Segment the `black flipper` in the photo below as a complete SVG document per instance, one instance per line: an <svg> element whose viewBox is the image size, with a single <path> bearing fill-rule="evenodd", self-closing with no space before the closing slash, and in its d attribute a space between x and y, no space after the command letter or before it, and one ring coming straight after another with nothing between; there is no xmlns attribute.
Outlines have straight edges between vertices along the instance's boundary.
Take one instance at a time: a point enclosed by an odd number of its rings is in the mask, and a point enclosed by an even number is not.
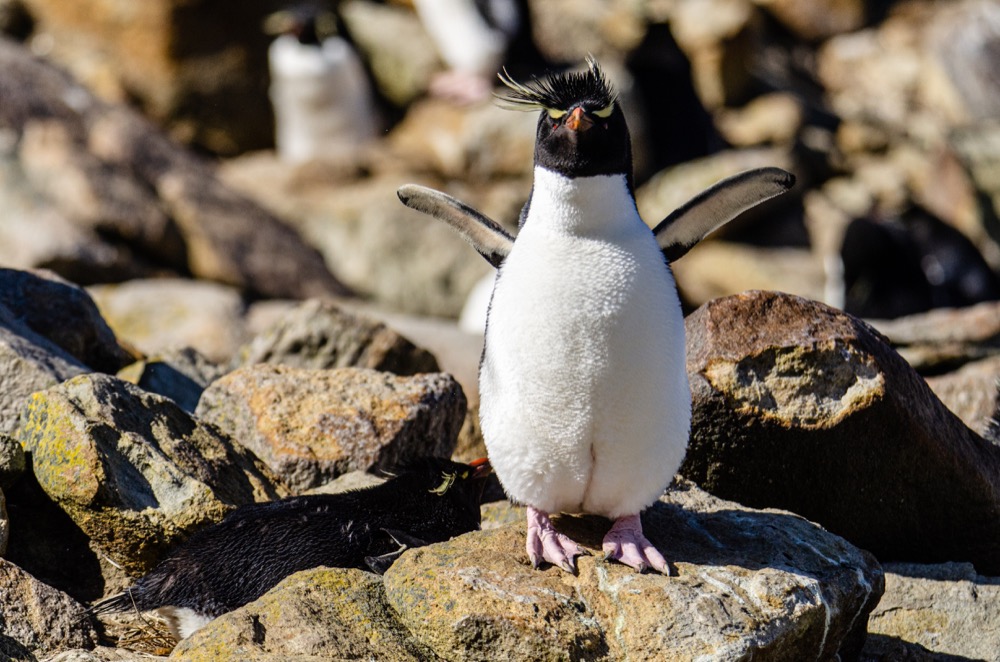
<svg viewBox="0 0 1000 662"><path fill-rule="evenodd" d="M471 207L449 195L429 188L413 184L407 184L397 189L397 194L402 203L406 206L444 221L460 232L465 239L489 262L495 267L499 266L509 253L513 245L514 238L499 224Z"/></svg>
<svg viewBox="0 0 1000 662"><path fill-rule="evenodd" d="M399 549L377 556L365 556L364 560L366 565L375 573L381 575L408 549L425 546L430 543L426 541L416 538L398 530L390 529L382 529L381 531L388 535L395 543L399 545Z"/></svg>
<svg viewBox="0 0 1000 662"><path fill-rule="evenodd" d="M788 191L795 184L795 176L784 170L774 167L766 167L743 172L723 180L702 192L663 219L653 230L662 251L669 262L674 262L685 254L708 234L732 220L748 209Z"/></svg>

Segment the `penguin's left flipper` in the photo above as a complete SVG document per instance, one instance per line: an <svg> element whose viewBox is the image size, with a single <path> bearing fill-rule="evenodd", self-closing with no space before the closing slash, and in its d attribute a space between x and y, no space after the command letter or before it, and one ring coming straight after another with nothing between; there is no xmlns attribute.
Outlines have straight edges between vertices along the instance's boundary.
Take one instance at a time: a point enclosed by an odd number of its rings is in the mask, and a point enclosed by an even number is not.
<svg viewBox="0 0 1000 662"><path fill-rule="evenodd" d="M381 575L408 549L425 546L430 542L416 538L398 530L392 529L380 529L400 547L398 549L378 556L366 556L364 559L366 565L375 573Z"/></svg>
<svg viewBox="0 0 1000 662"><path fill-rule="evenodd" d="M460 232L465 239L489 262L495 267L499 267L512 248L514 239L501 225L468 205L440 191L413 184L407 184L397 189L397 194L402 203L406 206L444 221Z"/></svg>
<svg viewBox="0 0 1000 662"><path fill-rule="evenodd" d="M662 251L669 262L674 262L685 254L708 234L737 217L746 210L786 192L795 184L795 175L777 167L766 167L743 172L723 180L702 192L663 219L653 230Z"/></svg>

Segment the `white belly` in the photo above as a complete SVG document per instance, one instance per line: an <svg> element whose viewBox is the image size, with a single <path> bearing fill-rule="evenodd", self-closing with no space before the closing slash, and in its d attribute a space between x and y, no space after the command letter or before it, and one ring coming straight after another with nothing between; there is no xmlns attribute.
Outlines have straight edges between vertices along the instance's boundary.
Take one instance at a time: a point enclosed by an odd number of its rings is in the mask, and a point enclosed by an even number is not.
<svg viewBox="0 0 1000 662"><path fill-rule="evenodd" d="M614 517L639 512L662 493L683 460L690 425L690 397L685 368L683 321L672 275L663 262L651 233L635 215L634 221L604 236L586 236L531 227L530 215L498 277L490 310L480 382L482 427L492 464L511 498L547 512L589 512Z"/></svg>

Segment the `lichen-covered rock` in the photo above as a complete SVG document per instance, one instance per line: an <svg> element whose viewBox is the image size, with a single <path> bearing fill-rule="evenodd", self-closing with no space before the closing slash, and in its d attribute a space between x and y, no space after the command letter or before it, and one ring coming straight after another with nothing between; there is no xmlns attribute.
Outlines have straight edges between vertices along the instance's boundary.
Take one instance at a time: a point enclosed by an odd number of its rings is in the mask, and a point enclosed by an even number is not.
<svg viewBox="0 0 1000 662"><path fill-rule="evenodd" d="M218 520L237 505L284 496L284 490L258 458L211 427L191 417L169 399L149 393L111 376L91 373L33 395L23 411L20 424L14 435L32 456L34 475L45 491L99 547L130 573L143 573L151 569L163 552L196 528Z"/></svg>
<svg viewBox="0 0 1000 662"><path fill-rule="evenodd" d="M410 635L386 600L382 581L377 575L354 569L317 568L293 574L257 600L218 618L180 643L170 657L195 662L202 660L243 659L282 661L290 659L371 659L400 661L433 659L432 655Z"/></svg>
<svg viewBox="0 0 1000 662"><path fill-rule="evenodd" d="M439 371L437 361L427 350L417 347L406 338L376 320L346 311L331 303L313 299L303 303L287 313L271 328L261 333L237 353L240 364L272 363L301 368L322 369L345 367L367 368L404 375Z"/></svg>
<svg viewBox="0 0 1000 662"><path fill-rule="evenodd" d="M50 341L93 370L112 374L134 359L120 344L103 318L94 302L84 289L59 277L53 272L0 269L0 304L4 305L31 330Z"/></svg>
<svg viewBox="0 0 1000 662"><path fill-rule="evenodd" d="M600 560L600 544L609 522L600 518L560 517L556 525L595 554L578 559L579 572L575 577L557 568L533 570L524 550L523 523L467 534L448 542L408 551L384 575L388 600L415 637L447 660L492 660L499 650L509 660L568 659L773 660L834 659L839 650L846 660L860 651L867 615L882 594L882 572L872 557L799 517L784 512L752 510L714 498L685 482L644 513L644 530L676 569L676 576L637 573L628 567Z"/></svg>
<svg viewBox="0 0 1000 662"><path fill-rule="evenodd" d="M979 576L970 564L950 563L938 565L923 565L894 563L885 565L885 595L869 617L869 632L920 645L939 656L934 659L977 660L996 660L1000 654L1000 578Z"/></svg>
<svg viewBox="0 0 1000 662"><path fill-rule="evenodd" d="M25 402L32 393L48 388L72 377L90 371L87 367L63 350L30 329L9 309L0 304L0 381L5 385L0 391L0 432L9 433L16 427L19 414Z"/></svg>
<svg viewBox="0 0 1000 662"><path fill-rule="evenodd" d="M717 495L756 507L777 507L799 513L885 560L908 560L920 562L970 561L983 573L1000 573L1000 450L970 430L936 398L924 380L866 323L825 305L793 296L770 292L750 292L710 302L687 318L687 368L693 396L692 440L681 473Z"/></svg>
<svg viewBox="0 0 1000 662"><path fill-rule="evenodd" d="M458 383L449 374L429 373L406 377L360 368L341 368L330 370L308 370L268 364L259 364L238 369L213 383L203 394L196 413L202 420L213 423L256 453L296 492L315 487L348 471L388 468L412 458L428 455L450 457L466 413L466 400Z"/></svg>
<svg viewBox="0 0 1000 662"><path fill-rule="evenodd" d="M84 615L85 607L64 593L41 582L11 562L0 557L0 653L5 648L16 650L19 645L23 654L40 655L70 648L93 648L97 643L97 634L90 618ZM23 659L35 659L26 655Z"/></svg>

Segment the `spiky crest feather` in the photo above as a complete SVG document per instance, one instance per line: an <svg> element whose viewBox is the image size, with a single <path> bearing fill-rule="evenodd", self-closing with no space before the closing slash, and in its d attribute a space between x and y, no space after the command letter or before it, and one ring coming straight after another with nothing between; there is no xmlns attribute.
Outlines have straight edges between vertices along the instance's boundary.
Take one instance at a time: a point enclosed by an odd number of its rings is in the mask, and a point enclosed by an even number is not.
<svg viewBox="0 0 1000 662"><path fill-rule="evenodd" d="M588 70L581 72L573 72L541 78L536 78L526 83L521 83L514 80L504 68L497 76L511 92L495 94L500 106L507 109L523 111L542 110L568 111L572 105L583 104L589 111L608 107L617 102L617 94L593 56L587 56Z"/></svg>

